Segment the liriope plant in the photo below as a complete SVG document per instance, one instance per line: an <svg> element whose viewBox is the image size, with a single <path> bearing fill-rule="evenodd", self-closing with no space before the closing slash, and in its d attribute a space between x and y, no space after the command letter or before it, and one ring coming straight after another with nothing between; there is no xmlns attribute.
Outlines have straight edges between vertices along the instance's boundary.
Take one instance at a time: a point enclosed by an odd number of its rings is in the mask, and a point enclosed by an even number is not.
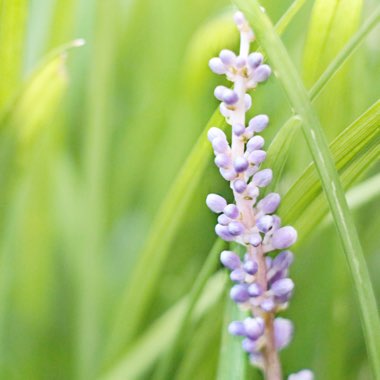
<svg viewBox="0 0 380 380"><path fill-rule="evenodd" d="M264 371L267 380L279 380L283 378L278 352L290 343L293 333L293 323L289 320L276 315L287 307L294 288L294 283L288 276L289 268L293 260L293 253L288 249L297 241L297 231L291 226L281 226L281 218L274 214L280 203L280 194L270 193L260 198L260 189L269 185L272 179L272 170L268 168L260 170L261 163L265 160L264 140L259 134L269 125L269 117L263 114L257 115L247 122L245 113L251 108L252 100L247 91L254 89L258 84L266 81L271 73L270 67L263 63L264 57L260 52L249 53L250 44L254 39L254 34L243 14L237 11L234 17L235 23L240 33L240 48L238 56L230 50L223 49L218 57L212 58L209 63L211 70L217 74L224 75L233 83L233 88L217 86L214 93L215 97L221 101L220 111L232 129L230 143L224 131L214 126L207 133L215 154L215 163L224 179L229 181L235 202L228 204L224 198L216 194L208 194L206 201L207 205L211 210L219 215L215 231L217 235L227 242L234 242L243 246L246 251L243 258L230 249L222 251L220 257L222 264L231 271L230 278L235 284L231 287L230 298L249 314L243 321L230 321L229 330L231 334L243 337L242 348L249 354L250 362ZM306 369L288 377L289 380L313 380L313 373ZM278 253L269 257L270 252Z"/></svg>

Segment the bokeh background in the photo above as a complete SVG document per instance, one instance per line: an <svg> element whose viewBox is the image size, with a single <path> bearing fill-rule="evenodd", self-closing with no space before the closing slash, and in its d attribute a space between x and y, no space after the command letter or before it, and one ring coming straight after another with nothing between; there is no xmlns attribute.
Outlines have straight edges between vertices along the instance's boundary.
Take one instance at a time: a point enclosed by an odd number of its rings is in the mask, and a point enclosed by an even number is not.
<svg viewBox="0 0 380 380"><path fill-rule="evenodd" d="M206 62L223 48L237 48L238 36L232 22L232 5L226 0L179 1L171 0L0 0L0 250L0 379L114 379L151 379L160 359L172 342L181 304L190 290L215 240L215 218L203 204L208 191L228 195L228 186L220 178L210 156L199 182L194 172L195 189L173 224L164 217L161 205L190 152L217 106L212 89L221 79L210 73ZM318 223L295 248L296 260L291 273L298 289L287 315L296 325L295 341L281 354L286 374L305 367L314 369L318 379L371 379L357 307L344 255L332 223ZM376 0L307 1L284 31L283 40L308 89L378 4ZM314 103L330 142L378 99L380 84L380 28L370 34ZM204 304L183 333L169 379L215 379L217 374L226 290L223 274L211 284ZM353 211L378 300L380 296L379 203L376 192ZM292 111L275 76L254 93L253 112L270 114L271 126L264 134L268 145ZM288 161L277 188L284 194L312 160L300 130L292 140ZM156 257L137 266L153 226L160 223L166 241L156 240L150 255L160 252L163 266L155 273ZM268 0L262 2L274 23L278 20L292 2ZM372 164L358 178L355 184L373 177L379 187L377 154ZM150 278L155 278L150 297L142 290ZM317 45L314 40L318 33L324 34ZM251 378L261 379L259 372L252 372Z"/></svg>

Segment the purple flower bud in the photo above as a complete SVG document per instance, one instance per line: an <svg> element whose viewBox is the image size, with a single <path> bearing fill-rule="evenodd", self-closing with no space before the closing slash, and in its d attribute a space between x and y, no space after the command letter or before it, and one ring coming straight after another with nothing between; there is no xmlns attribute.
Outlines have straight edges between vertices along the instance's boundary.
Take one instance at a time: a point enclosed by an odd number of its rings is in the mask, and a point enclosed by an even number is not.
<svg viewBox="0 0 380 380"><path fill-rule="evenodd" d="M245 129L244 125L239 123L236 123L232 125L232 128L233 132L236 136L240 136L244 134L245 130Z"/></svg>
<svg viewBox="0 0 380 380"><path fill-rule="evenodd" d="M259 231L263 233L267 233L273 226L273 217L269 215L265 215L257 219L256 224L257 227Z"/></svg>
<svg viewBox="0 0 380 380"><path fill-rule="evenodd" d="M259 83L263 82L267 80L271 74L271 70L269 66L265 64L257 67L253 73L253 80L258 83Z"/></svg>
<svg viewBox="0 0 380 380"><path fill-rule="evenodd" d="M219 224L224 225L228 226L227 225L231 222L231 219L224 214L222 213L223 214L219 215L217 220Z"/></svg>
<svg viewBox="0 0 380 380"><path fill-rule="evenodd" d="M222 154L217 154L214 160L215 164L220 168L228 168L231 164L231 160L229 156L227 154L221 153Z"/></svg>
<svg viewBox="0 0 380 380"><path fill-rule="evenodd" d="M215 98L221 101L223 101L224 92L229 89L227 87L220 85L215 88L214 93Z"/></svg>
<svg viewBox="0 0 380 380"><path fill-rule="evenodd" d="M253 177L252 181L259 187L263 187L268 186L272 179L272 170L270 169L265 169L256 173Z"/></svg>
<svg viewBox="0 0 380 380"><path fill-rule="evenodd" d="M254 366L258 368L264 368L264 363L263 354L260 352L254 352L249 355L250 363Z"/></svg>
<svg viewBox="0 0 380 380"><path fill-rule="evenodd" d="M228 329L229 333L236 336L245 336L245 330L244 323L240 321L234 321L229 324Z"/></svg>
<svg viewBox="0 0 380 380"><path fill-rule="evenodd" d="M226 89L223 94L223 101L228 105L232 105L237 103L239 99L238 94L234 91L230 89Z"/></svg>
<svg viewBox="0 0 380 380"><path fill-rule="evenodd" d="M221 75L221 74L225 74L227 70L226 71L226 67L223 63L220 58L216 57L210 59L209 64L210 69L215 73Z"/></svg>
<svg viewBox="0 0 380 380"><path fill-rule="evenodd" d="M291 374L288 378L288 380L314 380L314 375L312 371L305 369L306 370L302 370L294 374Z"/></svg>
<svg viewBox="0 0 380 380"><path fill-rule="evenodd" d="M265 311L266 312L272 312L275 307L276 306L274 302L271 298L267 298L262 301L260 305L261 309Z"/></svg>
<svg viewBox="0 0 380 380"><path fill-rule="evenodd" d="M294 257L291 251L283 251L275 257L272 262L272 268L278 270L283 270L288 268L292 263L294 259Z"/></svg>
<svg viewBox="0 0 380 380"><path fill-rule="evenodd" d="M238 179L233 182L233 187L236 192L240 194L244 192L246 190L247 186L246 182L244 180Z"/></svg>
<svg viewBox="0 0 380 380"><path fill-rule="evenodd" d="M244 57L240 56L238 56L235 63L237 68L239 69L243 68L246 64L246 59Z"/></svg>
<svg viewBox="0 0 380 380"><path fill-rule="evenodd" d="M266 255L265 260L267 269L270 269L272 266L273 261L271 257L267 256Z"/></svg>
<svg viewBox="0 0 380 380"><path fill-rule="evenodd" d="M260 149L263 147L265 142L263 137L259 136L254 136L248 141L247 146L247 151L250 152Z"/></svg>
<svg viewBox="0 0 380 380"><path fill-rule="evenodd" d="M232 65L235 61L236 60L236 56L235 53L230 50L226 49L224 49L220 52L219 56L223 64L228 66Z"/></svg>
<svg viewBox="0 0 380 380"><path fill-rule="evenodd" d="M267 153L265 151L261 150L253 150L248 157L249 162L257 165L261 164L266 158Z"/></svg>
<svg viewBox="0 0 380 380"><path fill-rule="evenodd" d="M236 178L237 174L233 168L220 168L220 172L222 176L225 180L230 181L234 180Z"/></svg>
<svg viewBox="0 0 380 380"><path fill-rule="evenodd" d="M276 318L274 321L274 331L276 347L279 351L280 350L286 347L290 342L292 338L293 334L293 325L291 321L287 319L281 318Z"/></svg>
<svg viewBox="0 0 380 380"><path fill-rule="evenodd" d="M257 68L258 66L262 64L263 60L263 56L261 53L257 52L252 52L248 57L248 65L253 69Z"/></svg>
<svg viewBox="0 0 380 380"><path fill-rule="evenodd" d="M242 346L243 350L249 353L252 353L258 351L258 348L256 343L254 340L247 338L242 341Z"/></svg>
<svg viewBox="0 0 380 380"><path fill-rule="evenodd" d="M222 197L220 195L214 194L213 195L212 193L207 196L206 201L207 206L211 209L210 210L216 213L221 213L226 206L227 204L226 200Z"/></svg>
<svg viewBox="0 0 380 380"><path fill-rule="evenodd" d="M225 250L221 252L220 256L220 260L223 265L227 268L231 269L232 270L239 268L241 265L241 261L238 255L235 252Z"/></svg>
<svg viewBox="0 0 380 380"><path fill-rule="evenodd" d="M274 231L280 228L281 224L281 218L274 214L272 215L273 219L273 231Z"/></svg>
<svg viewBox="0 0 380 380"><path fill-rule="evenodd" d="M248 291L251 297L256 297L261 295L262 294L262 290L259 284L254 283L250 285L249 284Z"/></svg>
<svg viewBox="0 0 380 380"><path fill-rule="evenodd" d="M261 234L255 233L251 235L249 239L249 243L255 247L259 246L261 244L262 240L261 236L259 235Z"/></svg>
<svg viewBox="0 0 380 380"><path fill-rule="evenodd" d="M222 102L219 107L221 113L225 118L229 118L231 115L231 110L228 109L225 103Z"/></svg>
<svg viewBox="0 0 380 380"><path fill-rule="evenodd" d="M260 201L257 205L258 209L260 209L263 213L268 214L275 212L278 207L280 203L281 198L279 194L275 193L269 193L268 195L261 200Z"/></svg>
<svg viewBox="0 0 380 380"><path fill-rule="evenodd" d="M257 198L259 195L259 190L255 183L252 182L248 184L247 189L247 195L253 199Z"/></svg>
<svg viewBox="0 0 380 380"><path fill-rule="evenodd" d="M254 132L261 132L268 126L269 122L269 118L268 116L264 114L261 114L254 117L249 121L248 128Z"/></svg>
<svg viewBox="0 0 380 380"><path fill-rule="evenodd" d="M207 136L208 136L208 139L211 143L216 137L221 138L225 140L227 140L225 133L220 129L216 127L213 127L209 129Z"/></svg>
<svg viewBox="0 0 380 380"><path fill-rule="evenodd" d="M246 158L242 157L236 157L234 161L234 167L236 172L239 173L243 172L248 168L249 164Z"/></svg>
<svg viewBox="0 0 380 380"><path fill-rule="evenodd" d="M232 241L234 240L234 236L230 234L230 233L227 226L222 226L224 225L217 224L215 227L215 231L217 235L221 238L226 241Z"/></svg>
<svg viewBox="0 0 380 380"><path fill-rule="evenodd" d="M237 284L232 287L230 291L230 296L233 301L237 303L243 303L249 300L249 295L247 287L245 284ZM245 328L246 328L246 324L244 323Z"/></svg>
<svg viewBox="0 0 380 380"><path fill-rule="evenodd" d="M236 219L239 215L240 213L238 207L234 204L227 204L223 211L224 212L226 216L230 217L232 219Z"/></svg>
<svg viewBox="0 0 380 380"><path fill-rule="evenodd" d="M212 140L212 144L213 148L216 153L224 153L228 152L229 146L227 140L223 137L217 137Z"/></svg>
<svg viewBox="0 0 380 380"><path fill-rule="evenodd" d="M243 321L246 334L245 335L249 338L253 340L257 340L262 334L263 336L265 325L263 319L259 317L255 318L247 318Z"/></svg>
<svg viewBox="0 0 380 380"><path fill-rule="evenodd" d="M285 297L289 295L293 291L294 287L294 283L291 279L287 278L286 278L278 280L271 285L271 290L276 297Z"/></svg>
<svg viewBox="0 0 380 380"><path fill-rule="evenodd" d="M246 272L242 269L239 268L234 270L230 273L230 279L234 282L244 282L246 276Z"/></svg>
<svg viewBox="0 0 380 380"><path fill-rule="evenodd" d="M243 269L244 267L245 272L251 275L252 275L256 274L258 269L258 265L255 261L251 260L247 260L243 265Z"/></svg>
<svg viewBox="0 0 380 380"><path fill-rule="evenodd" d="M243 13L239 11L237 11L234 15L234 20L235 24L239 27L244 26L242 25L246 22L245 17Z"/></svg>
<svg viewBox="0 0 380 380"><path fill-rule="evenodd" d="M284 249L289 247L295 243L297 239L297 234L296 230L292 227L291 226L288 226L280 228L273 233L272 240L272 246L276 249Z"/></svg>
<svg viewBox="0 0 380 380"><path fill-rule="evenodd" d="M247 111L251 108L252 104L252 99L250 95L249 94L245 94L244 99L245 111Z"/></svg>
<svg viewBox="0 0 380 380"><path fill-rule="evenodd" d="M229 222L228 229L232 236L237 236L242 235L245 229L243 224L237 221L232 221L230 224Z"/></svg>

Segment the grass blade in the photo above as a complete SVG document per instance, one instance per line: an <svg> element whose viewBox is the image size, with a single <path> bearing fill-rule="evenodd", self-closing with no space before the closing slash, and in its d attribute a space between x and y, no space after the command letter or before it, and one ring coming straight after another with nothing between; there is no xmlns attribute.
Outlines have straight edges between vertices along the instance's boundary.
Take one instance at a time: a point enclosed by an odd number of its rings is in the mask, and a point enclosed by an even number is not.
<svg viewBox="0 0 380 380"><path fill-rule="evenodd" d="M188 308L189 298L187 297L182 299L146 330L139 340L134 343L118 363L105 373L98 378L102 380L116 380L135 379L144 372L148 370L161 354L170 347L176 336L178 330ZM197 320L211 307L217 302L222 294L226 282L224 273L219 272L209 279L201 296L194 310L193 316L193 320Z"/></svg>
<svg viewBox="0 0 380 380"><path fill-rule="evenodd" d="M208 280L219 265L218 257L225 244L221 239L217 239L210 251L204 264L190 292L188 305L183 318L177 331L176 337L167 354L163 359L153 379L156 380L164 380L172 376L170 374L170 370L173 363L175 361L176 355L180 347L181 339L191 320L194 308Z"/></svg>
<svg viewBox="0 0 380 380"><path fill-rule="evenodd" d="M221 348L219 358L219 363L218 367L217 380L246 380L247 362L247 356L241 346L241 340L228 332L228 326L232 320L244 320L245 315L230 298L227 293L225 297L226 298L222 336Z"/></svg>
<svg viewBox="0 0 380 380"><path fill-rule="evenodd" d="M362 324L372 370L376 378L380 378L380 322L378 314L376 301L357 232L348 208L343 189L324 135L322 127L315 112L312 107L306 90L283 44L274 29L269 19L261 10L258 1L235 0L236 4L245 12L249 20L254 26L259 42L267 53L272 65L277 73L295 111L302 119L303 131L321 180L349 265L358 298L362 320Z"/></svg>

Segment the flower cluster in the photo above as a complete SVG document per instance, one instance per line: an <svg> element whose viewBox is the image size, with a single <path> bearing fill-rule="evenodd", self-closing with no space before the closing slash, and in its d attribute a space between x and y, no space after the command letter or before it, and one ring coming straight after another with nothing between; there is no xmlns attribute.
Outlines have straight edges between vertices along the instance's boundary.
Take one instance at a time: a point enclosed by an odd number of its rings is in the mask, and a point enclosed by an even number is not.
<svg viewBox="0 0 380 380"><path fill-rule="evenodd" d="M278 351L287 346L292 337L293 325L291 321L280 317L275 317L276 313L286 308L293 292L294 283L288 276L288 270L293 260L293 254L287 249L297 241L297 231L291 226L282 227L280 217L274 214L280 203L280 194L270 193L260 199L260 190L269 185L272 179L272 169L260 169L261 164L265 161L264 140L259 134L269 125L269 117L263 114L255 116L247 122L245 113L252 107L252 100L247 91L255 88L258 84L267 80L271 73L270 67L263 63L263 55L257 52L249 53L250 42L254 40L254 35L241 11L235 15L235 22L240 32L240 51L238 55L229 50L222 50L218 57L210 59L209 66L213 72L224 76L235 85L231 88L217 86L213 95L221 102L220 111L232 129L231 143L221 129L212 126L208 133L208 138L212 145L215 155L215 163L224 179L229 181L234 197L234 202L229 204L224 198L216 194L208 194L206 201L208 207L218 215L218 222L215 228L216 234L226 241L235 242L245 247L246 253L242 259L233 251L223 251L220 258L223 265L231 271L230 277L234 284L230 292L231 298L243 309L251 312L251 316L242 321L233 321L228 328L231 334L244 337L242 344L243 348L250 356L251 362L264 370L267 380L278 380L282 378L278 355ZM290 375L289 380L310 380L314 377L310 371L304 370L296 374ZM266 254L273 251L279 252L273 259Z"/></svg>

